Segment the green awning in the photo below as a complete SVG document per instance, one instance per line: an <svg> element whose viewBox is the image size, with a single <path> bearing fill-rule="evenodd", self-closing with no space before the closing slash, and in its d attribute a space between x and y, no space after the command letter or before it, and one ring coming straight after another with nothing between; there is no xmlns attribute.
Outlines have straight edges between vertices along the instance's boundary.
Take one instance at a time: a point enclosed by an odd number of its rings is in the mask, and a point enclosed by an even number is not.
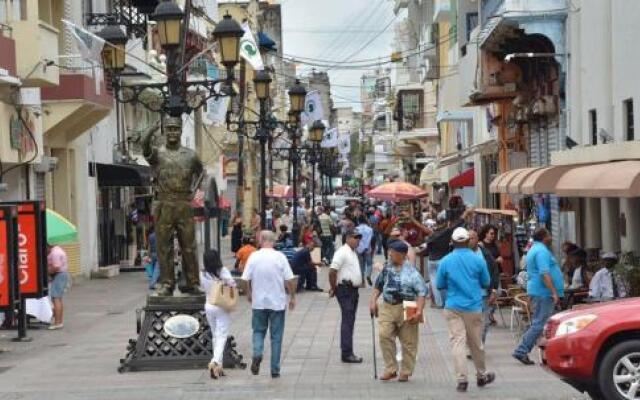
<svg viewBox="0 0 640 400"><path fill-rule="evenodd" d="M50 244L59 244L77 241L77 230L75 226L63 216L56 212L50 209L46 209L47 242Z"/></svg>

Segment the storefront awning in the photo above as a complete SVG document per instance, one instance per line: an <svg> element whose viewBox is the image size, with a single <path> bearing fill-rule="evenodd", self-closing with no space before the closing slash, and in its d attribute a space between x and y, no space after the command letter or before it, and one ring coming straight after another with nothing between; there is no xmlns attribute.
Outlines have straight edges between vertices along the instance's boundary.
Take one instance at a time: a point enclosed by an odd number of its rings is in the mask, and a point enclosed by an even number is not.
<svg viewBox="0 0 640 400"><path fill-rule="evenodd" d="M510 180L502 187L502 184L498 185L498 189L499 189L501 193L516 194L521 194L521 186L528 176L538 170L538 168L523 168L517 170L518 172L514 174Z"/></svg>
<svg viewBox="0 0 640 400"><path fill-rule="evenodd" d="M625 198L636 197L640 197L640 160L631 160L575 167L569 170L560 177L555 186L555 192L558 196L569 197L620 197Z"/></svg>
<svg viewBox="0 0 640 400"><path fill-rule="evenodd" d="M527 195L553 193L555 193L555 189L559 179L568 171L576 166L565 165L561 166L552 166L539 168L524 179L520 187L520 193Z"/></svg>
<svg viewBox="0 0 640 400"><path fill-rule="evenodd" d="M506 188L509 182L517 175L521 172L521 169L516 169L507 171L495 177L489 185L489 189L490 193L506 193Z"/></svg>
<svg viewBox="0 0 640 400"><path fill-rule="evenodd" d="M475 168L470 168L455 176L449 180L449 187L454 188L471 187L475 185Z"/></svg>
<svg viewBox="0 0 640 400"><path fill-rule="evenodd" d="M99 187L115 187L138 186L147 186L151 185L151 172L148 166L135 165L131 164L127 165L119 164L107 164L95 163L95 171L97 175L98 183Z"/></svg>

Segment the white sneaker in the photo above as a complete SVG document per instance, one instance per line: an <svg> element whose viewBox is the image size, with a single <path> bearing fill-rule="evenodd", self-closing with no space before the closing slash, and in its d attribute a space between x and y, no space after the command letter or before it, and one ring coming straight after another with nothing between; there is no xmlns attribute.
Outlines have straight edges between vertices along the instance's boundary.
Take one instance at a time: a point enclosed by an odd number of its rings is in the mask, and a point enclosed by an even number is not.
<svg viewBox="0 0 640 400"><path fill-rule="evenodd" d="M51 330L58 330L63 328L63 324L52 324L46 329Z"/></svg>

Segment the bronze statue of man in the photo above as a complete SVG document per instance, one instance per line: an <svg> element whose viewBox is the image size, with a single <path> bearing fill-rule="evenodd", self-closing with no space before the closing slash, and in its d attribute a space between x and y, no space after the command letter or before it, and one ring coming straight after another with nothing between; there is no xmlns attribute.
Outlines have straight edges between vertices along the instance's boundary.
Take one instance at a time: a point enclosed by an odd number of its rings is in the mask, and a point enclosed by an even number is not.
<svg viewBox="0 0 640 400"><path fill-rule="evenodd" d="M199 288L199 269L196 257L195 230L192 207L190 203L202 178L203 165L194 150L181 146L182 122L181 118L167 117L164 119L165 145L159 146L153 144L153 137L159 126L151 129L143 139L143 154L153 170L155 195L153 206L157 244L158 261L160 269L159 287L156 293L160 296L172 296L175 286L175 279L173 253L173 235L175 231L182 254L182 270L187 285L180 287L181 292L192 294L203 294Z"/></svg>

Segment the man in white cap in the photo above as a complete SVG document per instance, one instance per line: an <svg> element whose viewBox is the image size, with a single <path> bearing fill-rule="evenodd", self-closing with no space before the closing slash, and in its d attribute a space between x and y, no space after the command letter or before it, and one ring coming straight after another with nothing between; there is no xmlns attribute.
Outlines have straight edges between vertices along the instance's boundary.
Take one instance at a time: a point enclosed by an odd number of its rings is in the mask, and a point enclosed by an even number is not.
<svg viewBox="0 0 640 400"><path fill-rule="evenodd" d="M455 249L441 260L437 271L436 282L437 290L447 290L444 315L447 321L454 362L454 367L458 383L457 391L466 393L468 385L466 353L468 344L476 370L477 386L482 387L494 381L496 375L492 372L487 372L485 364L485 354L482 342L483 325L482 302L483 289L489 288L490 278L485 260L469 248L469 233L465 228L459 227L453 231L451 238Z"/></svg>
<svg viewBox="0 0 640 400"><path fill-rule="evenodd" d="M618 262L618 258L616 254L612 252L607 252L602 255L604 266L596 272L591 281L589 287L589 297L598 300L609 300L617 298L625 297L626 294L623 286L618 284L618 280L614 273L614 269Z"/></svg>

